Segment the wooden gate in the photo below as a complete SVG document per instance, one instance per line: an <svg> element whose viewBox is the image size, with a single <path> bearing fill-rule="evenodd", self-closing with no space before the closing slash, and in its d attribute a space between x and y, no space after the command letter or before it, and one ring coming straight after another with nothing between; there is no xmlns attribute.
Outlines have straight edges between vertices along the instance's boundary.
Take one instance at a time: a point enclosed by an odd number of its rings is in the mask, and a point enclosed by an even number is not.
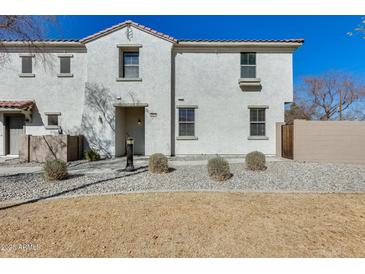
<svg viewBox="0 0 365 274"><path fill-rule="evenodd" d="M282 157L290 159L293 159L293 139L294 129L293 125L283 125L281 126L282 144Z"/></svg>

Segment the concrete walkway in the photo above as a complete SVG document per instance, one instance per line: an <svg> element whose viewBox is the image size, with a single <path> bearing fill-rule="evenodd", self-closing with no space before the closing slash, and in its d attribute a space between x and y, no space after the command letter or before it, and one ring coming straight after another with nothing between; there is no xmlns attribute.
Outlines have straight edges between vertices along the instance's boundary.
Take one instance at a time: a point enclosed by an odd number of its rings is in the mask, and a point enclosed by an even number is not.
<svg viewBox="0 0 365 274"><path fill-rule="evenodd" d="M122 171L126 165L126 160L125 156L120 158L108 159L94 162L78 161L69 163L68 169L70 174L107 174ZM28 173L38 173L42 172L42 165L29 166L20 164L14 165L9 164L5 165L0 165L0 177L5 176ZM206 165L209 156L198 156L194 157L188 156L184 157L180 156L178 157L173 157L169 158L169 166L173 167L186 166L195 166ZM135 156L134 163L135 167L148 167L148 157L144 156ZM228 157L223 157L231 164L244 164L244 157L226 156ZM289 161L279 157L269 156L266 158L267 162L278 161Z"/></svg>

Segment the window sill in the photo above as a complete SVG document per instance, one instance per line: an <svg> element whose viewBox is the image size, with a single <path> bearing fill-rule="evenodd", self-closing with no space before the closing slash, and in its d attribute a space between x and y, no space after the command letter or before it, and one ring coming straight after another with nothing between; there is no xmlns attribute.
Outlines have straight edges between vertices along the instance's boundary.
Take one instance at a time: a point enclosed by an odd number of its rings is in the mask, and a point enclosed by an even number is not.
<svg viewBox="0 0 365 274"><path fill-rule="evenodd" d="M269 137L265 136L250 136L249 135L248 140L269 140Z"/></svg>
<svg viewBox="0 0 365 274"><path fill-rule="evenodd" d="M59 128L59 126L46 126L44 127L48 130L58 130Z"/></svg>
<svg viewBox="0 0 365 274"><path fill-rule="evenodd" d="M126 78L118 77L117 76L116 81L121 82L141 82L142 80L142 78Z"/></svg>
<svg viewBox="0 0 365 274"><path fill-rule="evenodd" d="M24 78L34 78L35 76L35 74L33 73L21 73L20 72L19 77Z"/></svg>
<svg viewBox="0 0 365 274"><path fill-rule="evenodd" d="M176 139L179 140L198 140L198 137L194 136L177 136Z"/></svg>
<svg viewBox="0 0 365 274"><path fill-rule="evenodd" d="M58 75L57 73L57 77L62 78L70 78L74 76L72 73L59 73Z"/></svg>
<svg viewBox="0 0 365 274"><path fill-rule="evenodd" d="M238 82L241 88L242 87L260 87L261 85L261 79L259 78L240 78L238 81Z"/></svg>
<svg viewBox="0 0 365 274"><path fill-rule="evenodd" d="M196 105L177 105L176 107L177 109L182 108L191 108L196 109L199 107Z"/></svg>

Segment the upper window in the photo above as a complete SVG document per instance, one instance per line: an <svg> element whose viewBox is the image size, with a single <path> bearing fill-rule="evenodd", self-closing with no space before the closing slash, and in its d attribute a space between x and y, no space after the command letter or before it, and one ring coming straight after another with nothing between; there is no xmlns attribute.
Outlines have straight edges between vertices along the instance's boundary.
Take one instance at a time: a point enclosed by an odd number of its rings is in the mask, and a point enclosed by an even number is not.
<svg viewBox="0 0 365 274"><path fill-rule="evenodd" d="M131 79L135 78L139 78L139 52L137 51L129 52L131 51L124 51L123 53L122 64L121 77L124 78L131 78Z"/></svg>
<svg viewBox="0 0 365 274"><path fill-rule="evenodd" d="M266 122L265 115L265 108L250 108L250 136L265 136L265 120Z"/></svg>
<svg viewBox="0 0 365 274"><path fill-rule="evenodd" d="M193 108L179 108L179 136L187 136L191 137L195 136L195 109Z"/></svg>
<svg viewBox="0 0 365 274"><path fill-rule="evenodd" d="M256 78L256 53L241 53L241 78Z"/></svg>
<svg viewBox="0 0 365 274"><path fill-rule="evenodd" d="M32 74L33 72L32 68L33 66L33 57L31 56L21 56L22 64L21 72L24 74Z"/></svg>
<svg viewBox="0 0 365 274"><path fill-rule="evenodd" d="M65 57L61 56L63 57L59 57L60 61L60 74L70 74L71 72L71 58L69 57Z"/></svg>

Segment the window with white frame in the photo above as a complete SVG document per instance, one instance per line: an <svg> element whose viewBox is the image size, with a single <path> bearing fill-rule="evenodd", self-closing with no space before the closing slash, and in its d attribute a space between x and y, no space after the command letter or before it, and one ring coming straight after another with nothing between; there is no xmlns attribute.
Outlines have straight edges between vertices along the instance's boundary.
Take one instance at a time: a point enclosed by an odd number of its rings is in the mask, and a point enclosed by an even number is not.
<svg viewBox="0 0 365 274"><path fill-rule="evenodd" d="M46 113L45 113L47 117L47 124L46 128L58 128L59 126L59 116L62 114L58 112L48 112Z"/></svg>
<svg viewBox="0 0 365 274"><path fill-rule="evenodd" d="M250 108L250 136L265 136L266 132L265 131L266 119L265 114L266 108Z"/></svg>
<svg viewBox="0 0 365 274"><path fill-rule="evenodd" d="M245 52L241 53L241 78L256 78L256 53L248 52Z"/></svg>
<svg viewBox="0 0 365 274"><path fill-rule="evenodd" d="M121 52L120 50L122 56L121 60L120 77L123 78L130 79L134 79L139 78L139 53L138 49L136 50L125 50L121 49Z"/></svg>
<svg viewBox="0 0 365 274"><path fill-rule="evenodd" d="M193 108L179 108L179 136L182 137L194 137L195 135L195 109Z"/></svg>
<svg viewBox="0 0 365 274"><path fill-rule="evenodd" d="M59 56L60 64L60 74L71 74L71 57L69 56Z"/></svg>
<svg viewBox="0 0 365 274"><path fill-rule="evenodd" d="M33 72L33 56L21 56L21 73L24 74L32 74Z"/></svg>

